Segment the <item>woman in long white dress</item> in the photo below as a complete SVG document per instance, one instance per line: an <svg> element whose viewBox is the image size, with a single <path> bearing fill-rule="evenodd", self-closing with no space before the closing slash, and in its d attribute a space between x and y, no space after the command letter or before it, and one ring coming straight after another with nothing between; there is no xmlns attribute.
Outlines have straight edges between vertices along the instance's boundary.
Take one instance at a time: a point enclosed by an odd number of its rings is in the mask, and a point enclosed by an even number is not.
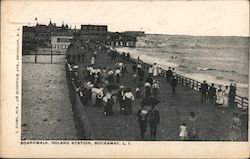
<svg viewBox="0 0 250 159"><path fill-rule="evenodd" d="M158 75L158 67L155 62L153 66L152 65L153 69L153 77L157 77Z"/></svg>
<svg viewBox="0 0 250 159"><path fill-rule="evenodd" d="M95 57L93 55L91 58L91 65L94 65L95 63Z"/></svg>
<svg viewBox="0 0 250 159"><path fill-rule="evenodd" d="M219 85L219 88L216 93L216 98L217 96L216 102L220 108L221 106L222 108L223 102L224 104L223 93L224 95L222 88L221 90L221 85Z"/></svg>
<svg viewBox="0 0 250 159"><path fill-rule="evenodd" d="M228 106L229 96L229 90L228 86L226 86L224 92L223 96L224 100L223 107L228 107L229 105Z"/></svg>

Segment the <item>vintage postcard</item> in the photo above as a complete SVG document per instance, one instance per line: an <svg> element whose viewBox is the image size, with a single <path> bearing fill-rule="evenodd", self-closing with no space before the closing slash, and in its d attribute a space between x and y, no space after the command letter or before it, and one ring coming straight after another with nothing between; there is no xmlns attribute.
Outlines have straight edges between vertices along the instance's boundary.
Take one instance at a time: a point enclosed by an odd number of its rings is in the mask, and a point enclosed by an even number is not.
<svg viewBox="0 0 250 159"><path fill-rule="evenodd" d="M249 84L249 1L146 1L65 1L57 1L3 0L1 4L1 102L0 153L1 157L11 157L102 158L249 158L248 108Z"/></svg>

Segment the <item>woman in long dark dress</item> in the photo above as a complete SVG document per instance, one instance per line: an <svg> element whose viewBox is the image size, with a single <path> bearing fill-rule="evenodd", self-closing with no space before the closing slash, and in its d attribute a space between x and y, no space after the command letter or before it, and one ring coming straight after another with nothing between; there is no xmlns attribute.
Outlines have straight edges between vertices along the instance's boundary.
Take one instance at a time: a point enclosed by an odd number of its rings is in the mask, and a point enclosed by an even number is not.
<svg viewBox="0 0 250 159"><path fill-rule="evenodd" d="M107 100L104 111L104 115L112 115L113 113L113 107L114 103L113 94L110 99L107 99Z"/></svg>
<svg viewBox="0 0 250 159"><path fill-rule="evenodd" d="M189 139L190 141L194 141L198 139L198 131L197 118L194 112L191 112L190 114L190 118L188 122L188 133Z"/></svg>
<svg viewBox="0 0 250 159"><path fill-rule="evenodd" d="M126 92L123 97L125 108L125 114L127 115L132 114L132 101L135 100L134 96L132 92L131 88L128 88L126 91Z"/></svg>
<svg viewBox="0 0 250 159"><path fill-rule="evenodd" d="M103 100L102 102L103 94L102 92L96 95L96 106L98 107L102 107L103 105Z"/></svg>

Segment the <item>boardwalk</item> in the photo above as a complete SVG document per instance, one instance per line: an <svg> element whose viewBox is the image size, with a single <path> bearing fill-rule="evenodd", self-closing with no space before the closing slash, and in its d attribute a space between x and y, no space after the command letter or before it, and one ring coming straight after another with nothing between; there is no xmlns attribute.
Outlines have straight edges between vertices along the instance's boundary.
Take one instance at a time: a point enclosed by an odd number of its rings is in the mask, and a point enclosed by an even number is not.
<svg viewBox="0 0 250 159"><path fill-rule="evenodd" d="M57 56L53 57L54 64L50 64L50 56L39 56L37 65L34 62L34 56L23 56L22 71L22 114L22 139L33 140L37 139L44 140L51 140L55 139L59 140L70 139L76 139L76 131L74 126L73 117L72 113L71 106L68 95L68 90L65 73L64 62L64 56Z"/></svg>
<svg viewBox="0 0 250 159"><path fill-rule="evenodd" d="M157 80L160 81L160 91L159 95L160 103L157 107L160 112L161 119L156 140L163 140L174 141L179 140L179 127L182 121L187 121L191 111L195 112L198 118L200 140L215 140L219 141L228 140L228 135L233 116L233 109L219 108L213 105L201 103L200 100L200 93L184 86L180 85L177 86L176 95L172 95L172 90L170 85L163 77L158 77ZM133 114L128 116L119 114L119 105L117 103L113 108L115 112L113 116L104 116L103 113L104 108L90 106L85 106L86 113L93 130L94 139L107 140L140 140L140 132L136 113L140 106L141 99L133 101L132 110ZM96 61L96 66L97 66L115 69L115 63L110 60L106 53L98 54ZM122 77L120 83L126 87L132 87L134 92L136 85L132 81L132 71L130 62L126 62L129 73ZM84 63L79 63L80 80L84 80L83 68L90 63L90 53L86 53ZM149 127L144 140L149 140ZM123 61L119 57L117 61ZM146 76L148 72L145 70Z"/></svg>

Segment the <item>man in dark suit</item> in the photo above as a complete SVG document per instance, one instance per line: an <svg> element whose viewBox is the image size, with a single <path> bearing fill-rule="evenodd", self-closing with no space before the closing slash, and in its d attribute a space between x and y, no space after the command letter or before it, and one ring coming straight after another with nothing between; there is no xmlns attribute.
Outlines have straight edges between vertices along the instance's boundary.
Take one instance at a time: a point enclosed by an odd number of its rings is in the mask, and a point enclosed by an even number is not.
<svg viewBox="0 0 250 159"><path fill-rule="evenodd" d="M120 106L120 111L121 113L125 111L125 109L123 97L125 93L124 86L120 86L120 90L118 92L118 96L117 94L119 104Z"/></svg>
<svg viewBox="0 0 250 159"><path fill-rule="evenodd" d="M229 93L229 107L233 108L235 106L235 102L236 90L236 84L232 85L231 83Z"/></svg>
<svg viewBox="0 0 250 159"><path fill-rule="evenodd" d="M150 135L152 140L155 140L156 138L157 131L157 127L160 122L160 117L159 112L155 107L155 105L152 105L151 108L152 109L148 111L148 119L150 127Z"/></svg>
<svg viewBox="0 0 250 159"><path fill-rule="evenodd" d="M127 61L129 61L131 56L129 55L131 54L127 53Z"/></svg>
<svg viewBox="0 0 250 159"><path fill-rule="evenodd" d="M144 135L146 131L148 122L148 110L145 109L144 105L142 105L141 109L138 110L137 114L138 118L138 122L140 127L141 140L145 139L144 138Z"/></svg>
<svg viewBox="0 0 250 159"><path fill-rule="evenodd" d="M83 63L84 61L85 53L83 53L81 54L82 60Z"/></svg>
<svg viewBox="0 0 250 159"><path fill-rule="evenodd" d="M139 68L138 71L139 81L142 82L144 78L144 72L142 68Z"/></svg>
<svg viewBox="0 0 250 159"><path fill-rule="evenodd" d="M247 111L248 113L247 109L243 109L241 114L239 118L240 118L241 122L241 131L242 135L240 136L242 136L242 140L245 141L247 141L248 137L248 115Z"/></svg>
<svg viewBox="0 0 250 159"><path fill-rule="evenodd" d="M204 102L202 101L206 102L206 96L208 89L208 85L205 80L204 80L202 84L201 85L200 91L201 93L201 102Z"/></svg>
<svg viewBox="0 0 250 159"><path fill-rule="evenodd" d="M172 90L173 94L175 94L175 89L177 85L178 82L175 76L174 76L171 82Z"/></svg>
<svg viewBox="0 0 250 159"><path fill-rule="evenodd" d="M169 82L172 77L172 71L170 66L166 73L167 81Z"/></svg>
<svg viewBox="0 0 250 159"><path fill-rule="evenodd" d="M216 87L215 89L214 84L213 82L209 90L208 94L209 102L212 104L214 104L214 100L216 95Z"/></svg>
<svg viewBox="0 0 250 159"><path fill-rule="evenodd" d="M137 66L135 62L132 66L133 73L135 73L137 69Z"/></svg>

